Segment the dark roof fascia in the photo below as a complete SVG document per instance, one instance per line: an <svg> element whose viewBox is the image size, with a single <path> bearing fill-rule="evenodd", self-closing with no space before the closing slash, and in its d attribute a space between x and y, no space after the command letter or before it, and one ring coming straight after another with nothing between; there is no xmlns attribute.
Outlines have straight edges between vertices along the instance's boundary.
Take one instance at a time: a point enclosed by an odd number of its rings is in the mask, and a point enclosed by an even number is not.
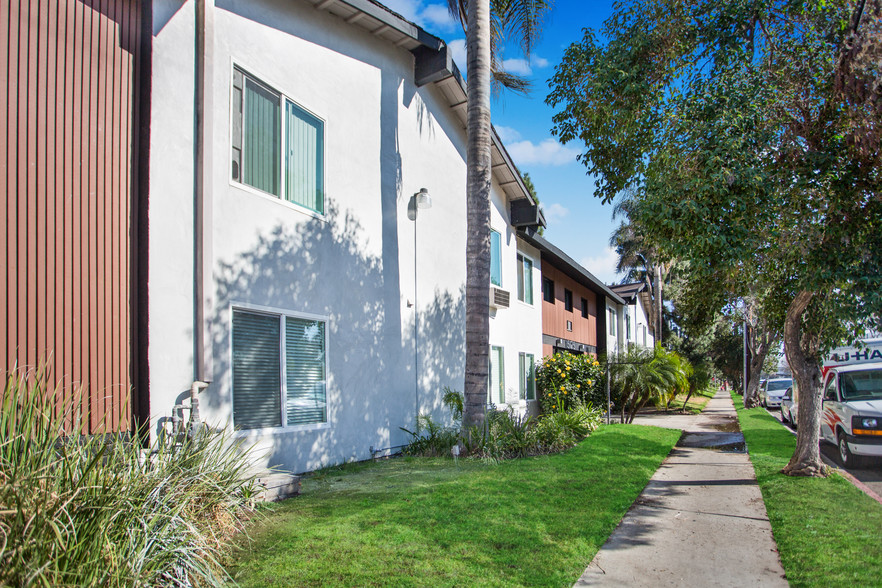
<svg viewBox="0 0 882 588"><path fill-rule="evenodd" d="M424 46L437 51L445 44L441 39L429 33L417 25L407 20L380 3L372 0L336 0L336 1L350 6L376 19L386 25L418 41Z"/></svg>
<svg viewBox="0 0 882 588"><path fill-rule="evenodd" d="M609 288L601 281L561 250L539 235L531 231L518 231L518 236L530 244L539 249L543 257L551 260L551 264L558 267L569 276L594 292L612 299L615 303L623 305L627 304L625 300Z"/></svg>
<svg viewBox="0 0 882 588"><path fill-rule="evenodd" d="M610 288L630 304L636 301L638 294L644 291L646 287L645 283L639 282L633 282L631 283L612 286ZM618 292L624 289L628 289L628 293ZM629 289L634 286L638 287L633 290Z"/></svg>

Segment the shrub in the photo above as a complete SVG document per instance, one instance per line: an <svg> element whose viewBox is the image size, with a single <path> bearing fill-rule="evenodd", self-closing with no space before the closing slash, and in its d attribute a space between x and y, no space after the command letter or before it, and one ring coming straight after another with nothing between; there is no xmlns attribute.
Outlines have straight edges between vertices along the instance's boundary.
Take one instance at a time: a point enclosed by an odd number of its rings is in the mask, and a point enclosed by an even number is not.
<svg viewBox="0 0 882 588"><path fill-rule="evenodd" d="M176 585L220 585L228 579L219 562L230 538L249 514L254 484L247 472L247 456L225 437L204 429L192 438L178 441L162 437L146 458L138 444L119 436L88 436L76 434L80 401L76 396L56 410L57 389L50 389L43 374L7 374L0 410L0 585L131 586Z"/></svg>
<svg viewBox="0 0 882 588"><path fill-rule="evenodd" d="M430 415L417 415L417 431L411 431L401 426L401 430L411 435L411 440L402 452L409 455L433 457L449 455L451 448L459 443L459 434L456 428L442 426L434 421Z"/></svg>
<svg viewBox="0 0 882 588"><path fill-rule="evenodd" d="M597 360L589 355L576 355L564 352L559 352L544 359L536 369L536 381L543 413L565 411L579 402L593 402L602 382L602 370Z"/></svg>
<svg viewBox="0 0 882 588"><path fill-rule="evenodd" d="M466 455L495 461L548 453L562 450L572 446L587 436L601 423L601 412L588 403L575 398L564 411L555 410L536 418L518 415L512 407L505 410L491 410L486 413L483 427L472 427L462 432L456 427L444 427L436 423L428 415L420 415L418 422L421 428L416 432L401 428L413 437L403 452L411 455L434 456L450 455L451 448L455 445L460 445ZM457 416L457 408L462 406L462 393L447 390L444 402Z"/></svg>

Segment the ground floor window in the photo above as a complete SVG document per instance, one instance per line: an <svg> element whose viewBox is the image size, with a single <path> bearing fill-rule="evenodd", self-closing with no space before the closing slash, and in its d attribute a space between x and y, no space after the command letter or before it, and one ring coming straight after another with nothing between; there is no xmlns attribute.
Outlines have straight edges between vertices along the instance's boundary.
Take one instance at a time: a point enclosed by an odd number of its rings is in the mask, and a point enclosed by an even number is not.
<svg viewBox="0 0 882 588"><path fill-rule="evenodd" d="M499 346L491 346L490 359L490 370L489 368L490 381L488 389L488 403L497 402L501 404L505 402L504 365L504 348Z"/></svg>
<svg viewBox="0 0 882 588"><path fill-rule="evenodd" d="M534 354L522 353L519 354L519 371L520 375L519 398L522 400L535 400L535 377Z"/></svg>
<svg viewBox="0 0 882 588"><path fill-rule="evenodd" d="M233 315L232 351L233 369L233 424L240 429L250 429L327 423L326 374L326 325L325 320L264 312L235 309Z"/></svg>

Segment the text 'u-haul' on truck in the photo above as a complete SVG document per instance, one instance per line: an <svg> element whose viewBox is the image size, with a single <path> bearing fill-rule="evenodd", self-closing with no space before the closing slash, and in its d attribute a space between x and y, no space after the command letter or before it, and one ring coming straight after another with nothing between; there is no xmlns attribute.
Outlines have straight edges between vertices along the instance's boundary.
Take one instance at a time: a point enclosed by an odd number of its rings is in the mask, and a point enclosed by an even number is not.
<svg viewBox="0 0 882 588"><path fill-rule="evenodd" d="M861 346L853 347L841 347L833 350L825 361L822 370L823 398L820 433L821 439L837 446L840 460L844 467L860 467L867 464L868 457L882 457L882 338L864 340ZM798 398L794 381L792 405L790 409L791 419L796 420Z"/></svg>
<svg viewBox="0 0 882 588"><path fill-rule="evenodd" d="M820 435L825 440L838 446L841 464L845 467L858 467L865 465L867 456L882 457L882 338L865 340L861 346L834 349L824 363L822 375L823 387L823 402Z"/></svg>

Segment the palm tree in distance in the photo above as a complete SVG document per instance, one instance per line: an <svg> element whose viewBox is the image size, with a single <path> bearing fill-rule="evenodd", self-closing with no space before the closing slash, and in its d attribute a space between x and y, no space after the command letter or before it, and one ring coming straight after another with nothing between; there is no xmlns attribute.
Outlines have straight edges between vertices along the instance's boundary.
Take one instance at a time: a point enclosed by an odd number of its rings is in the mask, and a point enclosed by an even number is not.
<svg viewBox="0 0 882 588"><path fill-rule="evenodd" d="M615 249L618 256L615 272L625 274L624 280L644 282L650 294L650 322L654 332L656 342L662 342L663 316L663 285L673 266L671 261L663 259L658 250L647 242L641 227L634 220L636 208L640 202L631 194L626 193L616 201L613 210L613 218L622 218L619 225L612 233L609 243Z"/></svg>
<svg viewBox="0 0 882 588"><path fill-rule="evenodd" d="M490 103L492 87L506 86L519 91L527 91L527 81L505 73L501 67L500 50L505 39L516 40L527 59L538 36L542 17L549 7L551 0L448 0L451 13L460 20L466 33L467 63L467 197L466 356L463 424L466 428L483 425L489 375L489 327L490 249L491 130Z"/></svg>

